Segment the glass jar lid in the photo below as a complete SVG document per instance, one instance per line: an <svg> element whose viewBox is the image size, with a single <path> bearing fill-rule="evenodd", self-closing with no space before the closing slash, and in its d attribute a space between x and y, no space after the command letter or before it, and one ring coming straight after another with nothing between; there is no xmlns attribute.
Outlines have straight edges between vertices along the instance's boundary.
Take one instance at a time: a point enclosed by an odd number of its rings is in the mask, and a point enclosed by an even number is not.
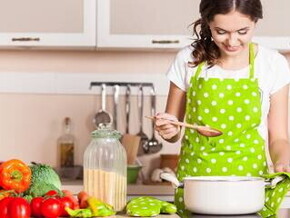
<svg viewBox="0 0 290 218"><path fill-rule="evenodd" d="M101 124L103 125L99 125L98 129L94 130L91 134L92 138L111 138L120 139L121 135L118 131L111 128L111 125L105 124Z"/></svg>

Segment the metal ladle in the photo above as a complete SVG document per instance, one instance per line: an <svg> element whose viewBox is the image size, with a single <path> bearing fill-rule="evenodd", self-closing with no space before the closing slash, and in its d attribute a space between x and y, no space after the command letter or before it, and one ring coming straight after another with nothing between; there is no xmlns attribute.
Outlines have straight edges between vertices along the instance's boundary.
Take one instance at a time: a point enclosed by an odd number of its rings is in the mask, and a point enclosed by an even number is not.
<svg viewBox="0 0 290 218"><path fill-rule="evenodd" d="M103 84L101 86L101 108L95 115L93 121L96 127L98 128L100 124L110 125L112 122L112 115L108 112L106 110L106 86L107 85Z"/></svg>
<svg viewBox="0 0 290 218"><path fill-rule="evenodd" d="M119 95L119 87L120 89L119 85L114 85L114 94L113 98L114 106L113 121L113 125L116 131L117 129L118 131L118 111Z"/></svg>
<svg viewBox="0 0 290 218"><path fill-rule="evenodd" d="M219 136L223 134L220 130L215 129L211 127L206 126L202 126L194 125L182 122L170 120L168 120L169 122L170 123L174 125L181 126L188 128L194 129L200 134L204 136L210 137L214 137ZM148 118L152 120L155 120L155 117L150 116L146 116L146 118Z"/></svg>
<svg viewBox="0 0 290 218"><path fill-rule="evenodd" d="M148 148L146 145L148 140L149 140L147 135L143 132L143 108L144 98L143 87L141 84L139 87L138 96L137 100L138 100L139 119L140 130L139 131L137 134L137 136L140 136L140 143L138 151L138 155L141 155L145 153L149 153Z"/></svg>
<svg viewBox="0 0 290 218"><path fill-rule="evenodd" d="M152 135L151 139L146 142L148 143L144 144L144 146L145 150L149 152L147 153L155 153L159 152L162 148L162 143L159 142L155 137L154 122L152 122ZM151 92L151 115L154 116L156 111L156 95L154 87L152 85Z"/></svg>

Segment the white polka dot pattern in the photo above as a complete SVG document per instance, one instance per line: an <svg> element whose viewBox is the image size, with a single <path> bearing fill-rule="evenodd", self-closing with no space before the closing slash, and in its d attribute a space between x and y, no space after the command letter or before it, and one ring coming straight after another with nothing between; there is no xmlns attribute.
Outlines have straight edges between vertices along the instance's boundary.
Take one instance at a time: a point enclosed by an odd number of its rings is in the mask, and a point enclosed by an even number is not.
<svg viewBox="0 0 290 218"><path fill-rule="evenodd" d="M186 110L186 121L189 123L194 123L198 125L205 125L222 130L223 135L210 138L201 136L196 132L191 132L185 128L185 134L189 138L184 138L181 150L183 155L180 158L177 177L180 181L187 175L193 176L204 175L225 175L248 176L260 176L267 172L267 168L266 159L264 151L264 141L257 130L261 120L261 107L259 91L258 80L242 79L236 80L225 78L216 78L205 79L198 77L194 77L190 80L192 85L189 89L187 98L191 98L191 102L187 101ZM180 208L185 211L183 202L180 202ZM183 192L179 190L179 197ZM193 151L195 155L191 155ZM188 114L192 115L190 118ZM193 145L190 149L191 144Z"/></svg>

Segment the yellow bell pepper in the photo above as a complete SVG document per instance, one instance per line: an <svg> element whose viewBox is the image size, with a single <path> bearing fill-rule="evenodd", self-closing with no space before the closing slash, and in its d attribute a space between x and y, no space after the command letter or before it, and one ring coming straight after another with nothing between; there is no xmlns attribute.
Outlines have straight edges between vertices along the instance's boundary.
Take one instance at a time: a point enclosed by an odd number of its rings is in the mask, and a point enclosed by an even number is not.
<svg viewBox="0 0 290 218"><path fill-rule="evenodd" d="M90 209L91 209L93 217L94 216L100 216L102 217L114 215L117 213L114 211L112 206L106 203L101 201L98 199L94 197L89 197L87 200Z"/></svg>

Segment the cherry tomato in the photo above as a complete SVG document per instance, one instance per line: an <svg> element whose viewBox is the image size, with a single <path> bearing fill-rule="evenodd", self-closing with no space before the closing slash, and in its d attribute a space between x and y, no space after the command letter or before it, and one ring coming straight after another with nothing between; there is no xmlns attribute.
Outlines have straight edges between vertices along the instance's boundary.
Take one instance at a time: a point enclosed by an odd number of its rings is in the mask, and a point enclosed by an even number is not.
<svg viewBox="0 0 290 218"><path fill-rule="evenodd" d="M62 190L62 191L64 195L64 197L66 197L70 198L73 203L73 209L79 209L80 207L79 208L79 203L76 197L73 196L72 192L71 192L67 190Z"/></svg>
<svg viewBox="0 0 290 218"><path fill-rule="evenodd" d="M31 211L32 216L38 217L42 216L41 211L41 205L44 200L44 198L42 197L35 197L37 198L33 198L30 203Z"/></svg>
<svg viewBox="0 0 290 218"><path fill-rule="evenodd" d="M46 217L50 217L52 218L57 217L61 215L61 204L60 200L53 198L49 198L45 200L44 200L41 205L41 214Z"/></svg>
<svg viewBox="0 0 290 218"><path fill-rule="evenodd" d="M6 218L10 217L8 215L8 206L10 202L15 198L12 197L7 197L3 199L0 202L0 217L2 218Z"/></svg>
<svg viewBox="0 0 290 218"><path fill-rule="evenodd" d="M59 193L55 190L52 190L48 191L45 195L45 196L58 197L59 195Z"/></svg>
<svg viewBox="0 0 290 218"><path fill-rule="evenodd" d="M9 204L8 207L8 212L10 217L25 218L30 218L31 213L30 208L30 204L24 199L20 197L15 197L17 198L12 199Z"/></svg>
<svg viewBox="0 0 290 218"><path fill-rule="evenodd" d="M67 190L62 190L63 196L73 196L73 193L71 191Z"/></svg>
<svg viewBox="0 0 290 218"><path fill-rule="evenodd" d="M79 192L77 196L79 203L79 207L82 208L87 208L88 206L87 200L89 197L90 196L86 193L88 192L82 191L80 192Z"/></svg>
<svg viewBox="0 0 290 218"><path fill-rule="evenodd" d="M74 203L70 197L64 196L66 197L63 197L59 199L61 203L61 216L66 216L70 215L66 212L65 208L68 207L71 209L74 209Z"/></svg>

